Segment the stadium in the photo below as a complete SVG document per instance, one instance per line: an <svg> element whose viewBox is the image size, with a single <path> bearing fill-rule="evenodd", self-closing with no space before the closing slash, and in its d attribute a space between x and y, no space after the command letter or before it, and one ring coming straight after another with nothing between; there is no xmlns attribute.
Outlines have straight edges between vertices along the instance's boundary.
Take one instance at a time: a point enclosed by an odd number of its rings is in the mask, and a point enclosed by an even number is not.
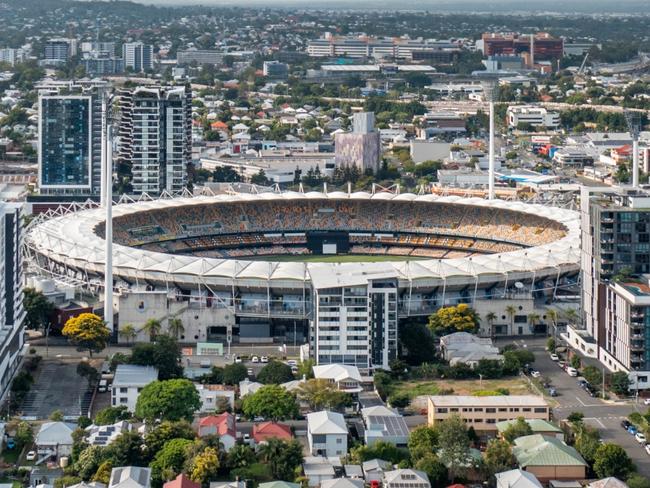
<svg viewBox="0 0 650 488"><path fill-rule="evenodd" d="M121 203L113 207L113 266L116 292L164 291L170 299L205 308L230 310L233 323L211 326L207 337L217 339L227 333L236 337L281 336L299 328L302 338L311 337L311 347L317 347L318 330L354 298L355 311L338 322L339 332L344 331L346 320L365 325L369 336L376 318L385 332L401 318L429 314L444 304L469 303L478 298L499 298L516 291L551 297L576 284L579 259L580 231L579 214L574 211L512 201L392 193L288 192L185 197ZM87 286L96 291L101 288L104 269L104 209L87 208L37 219L28 229L24 245L32 267L42 274ZM384 356L364 358L343 352L342 362L386 363ZM341 357L341 345L324 342L319 349ZM385 334L385 347L391 350L395 335ZM385 313L375 317L380 292ZM323 362L329 353L316 355Z"/></svg>

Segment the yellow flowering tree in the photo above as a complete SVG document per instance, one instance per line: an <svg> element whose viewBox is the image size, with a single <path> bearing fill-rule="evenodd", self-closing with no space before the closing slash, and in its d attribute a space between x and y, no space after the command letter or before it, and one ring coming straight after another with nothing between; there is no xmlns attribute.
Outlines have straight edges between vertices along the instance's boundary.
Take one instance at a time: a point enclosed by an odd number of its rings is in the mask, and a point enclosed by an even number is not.
<svg viewBox="0 0 650 488"><path fill-rule="evenodd" d="M111 334L110 330L99 316L91 313L82 313L76 317L70 318L66 323L61 333L72 343L76 345L79 350L88 350L91 357L93 353L100 352L106 347Z"/></svg>

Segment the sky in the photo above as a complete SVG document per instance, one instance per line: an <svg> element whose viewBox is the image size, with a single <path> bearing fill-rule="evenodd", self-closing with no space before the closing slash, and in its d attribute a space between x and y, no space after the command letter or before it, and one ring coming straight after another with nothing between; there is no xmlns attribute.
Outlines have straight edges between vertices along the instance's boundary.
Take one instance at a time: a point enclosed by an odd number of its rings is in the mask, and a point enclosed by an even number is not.
<svg viewBox="0 0 650 488"><path fill-rule="evenodd" d="M560 12L605 13L642 13L647 14L647 0L492 0L488 1L470 0L401 0L397 3L393 0L134 0L140 3L162 5L189 5L263 7L295 7L316 9L320 8L333 9L368 9L395 10L398 4L400 10L425 10L447 12L482 12L491 11L501 13L514 12L534 12L549 11Z"/></svg>

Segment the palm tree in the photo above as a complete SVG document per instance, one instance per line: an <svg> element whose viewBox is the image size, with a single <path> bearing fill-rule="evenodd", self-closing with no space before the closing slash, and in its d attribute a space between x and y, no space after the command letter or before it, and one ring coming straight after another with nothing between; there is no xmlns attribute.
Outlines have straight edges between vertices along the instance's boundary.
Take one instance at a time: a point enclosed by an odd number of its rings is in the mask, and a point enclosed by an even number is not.
<svg viewBox="0 0 650 488"><path fill-rule="evenodd" d="M144 332L148 333L151 341L153 341L160 332L162 328L162 325L160 320L152 318L146 321L142 329Z"/></svg>
<svg viewBox="0 0 650 488"><path fill-rule="evenodd" d="M549 308L548 310L547 308L547 315L551 322L553 326L553 335L554 339L557 339L557 327L558 313L556 309Z"/></svg>
<svg viewBox="0 0 650 488"><path fill-rule="evenodd" d="M488 324L490 328L490 338L494 336L493 324L495 319L496 320L497 319L497 315L493 312L488 312L485 317Z"/></svg>
<svg viewBox="0 0 650 488"><path fill-rule="evenodd" d="M517 310L513 305L509 305L505 307L505 310L508 315L510 319L510 333L514 335L514 317L517 311Z"/></svg>
<svg viewBox="0 0 650 488"><path fill-rule="evenodd" d="M531 331L532 332L534 332L535 326L539 323L540 319L540 318L539 314L533 313L532 313L528 315L528 320L530 325Z"/></svg>
<svg viewBox="0 0 650 488"><path fill-rule="evenodd" d="M128 344L137 337L137 332L135 328L131 323L125 325L119 329L119 335L123 337L127 343Z"/></svg>
<svg viewBox="0 0 650 488"><path fill-rule="evenodd" d="M181 319L176 317L169 319L168 324L168 331L171 336L177 339L185 332L185 329Z"/></svg>
<svg viewBox="0 0 650 488"><path fill-rule="evenodd" d="M569 323L574 324L578 321L580 317L578 313L575 309L566 309L563 314Z"/></svg>

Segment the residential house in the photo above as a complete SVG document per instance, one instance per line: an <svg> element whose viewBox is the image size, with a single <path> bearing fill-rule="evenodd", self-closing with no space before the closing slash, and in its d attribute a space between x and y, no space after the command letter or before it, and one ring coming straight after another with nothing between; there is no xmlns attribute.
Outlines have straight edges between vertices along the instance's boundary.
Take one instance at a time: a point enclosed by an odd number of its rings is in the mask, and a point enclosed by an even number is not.
<svg viewBox="0 0 650 488"><path fill-rule="evenodd" d="M119 421L111 425L91 425L86 428L86 440L89 445L106 446L110 444L124 432L129 432L132 428L131 424L126 421Z"/></svg>
<svg viewBox="0 0 650 488"><path fill-rule="evenodd" d="M121 364L117 366L114 377L111 392L112 406L126 406L130 412L134 412L139 394L145 386L158 379L158 372L157 368L150 366L145 366Z"/></svg>
<svg viewBox="0 0 650 488"><path fill-rule="evenodd" d="M239 383L239 393L241 398L249 394L255 393L258 389L265 385L257 382L252 382L247 378Z"/></svg>
<svg viewBox="0 0 650 488"><path fill-rule="evenodd" d="M430 426L435 426L439 421L443 421L453 415L460 415L465 421L469 427L473 427L477 434L487 437L496 436L497 432L496 423L519 418L550 420L550 408L543 396L525 395L493 396L429 396L428 401L428 422Z"/></svg>
<svg viewBox="0 0 650 488"><path fill-rule="evenodd" d="M199 384L195 384L195 387L200 397L201 405L199 413L213 413L216 407L221 403L222 399L233 409L235 405L235 389L224 385Z"/></svg>
<svg viewBox="0 0 650 488"><path fill-rule="evenodd" d="M309 445L312 455L324 455L330 457L340 457L347 454L347 442L348 430L343 415L329 411L321 411L308 414L307 416Z"/></svg>
<svg viewBox="0 0 650 488"><path fill-rule="evenodd" d="M366 483L378 482L379 484L384 478L384 473L392 469L392 465L388 462L380 459L374 459L362 463L362 467Z"/></svg>
<svg viewBox="0 0 650 488"><path fill-rule="evenodd" d="M609 477L600 480L594 481L587 485L587 488L628 488L627 484L615 477Z"/></svg>
<svg viewBox="0 0 650 488"><path fill-rule="evenodd" d="M358 368L355 366L339 364L326 364L312 367L315 379L325 379L332 383L335 383L339 390L354 394L364 390L361 386L362 378Z"/></svg>
<svg viewBox="0 0 650 488"><path fill-rule="evenodd" d="M39 456L44 455L49 453L57 457L70 455L72 451L73 441L72 434L76 427L75 424L63 422L47 422L42 424L35 438L35 443Z"/></svg>
<svg viewBox="0 0 650 488"><path fill-rule="evenodd" d="M499 353L499 349L493 345L490 338L481 338L466 332L458 332L440 337L440 348L442 356L452 366L459 363L467 364L473 368L483 359L503 361L503 356Z"/></svg>
<svg viewBox="0 0 650 488"><path fill-rule="evenodd" d="M560 440L564 440L564 432L557 426L543 419L525 419L525 421L531 428L533 434L538 434L555 437ZM516 420L506 420L508 421L498 422L496 426L499 436L503 435L503 432L516 422Z"/></svg>
<svg viewBox="0 0 650 488"><path fill-rule="evenodd" d="M166 482L163 486L163 488L201 488L201 484L195 482L188 478L185 474L181 473L173 480Z"/></svg>
<svg viewBox="0 0 650 488"><path fill-rule="evenodd" d="M224 481L219 481L217 482L210 482L209 488L246 488L246 482L244 481L230 481L222 482Z"/></svg>
<svg viewBox="0 0 650 488"><path fill-rule="evenodd" d="M516 439L513 449L513 453L520 468L534 474L543 484L551 480L582 480L586 478L587 470L587 464L579 453L572 447L553 437L546 437L539 434L534 434Z"/></svg>
<svg viewBox="0 0 650 488"><path fill-rule="evenodd" d="M364 426L364 438L367 446L371 446L378 441L382 441L390 443L398 447L404 447L408 444L408 440L410 432L403 416L388 408L383 406L373 406L361 410Z"/></svg>
<svg viewBox="0 0 650 488"><path fill-rule="evenodd" d="M535 476L534 474L520 469L514 469L508 471L495 474L496 482L496 488L543 488L543 486Z"/></svg>
<svg viewBox="0 0 650 488"><path fill-rule="evenodd" d="M308 480L308 487L317 487L321 485L323 481L334 479L336 476L335 465L332 460L322 456L305 457L302 467L305 476Z"/></svg>
<svg viewBox="0 0 650 488"><path fill-rule="evenodd" d="M236 423L234 415L227 412L225 412L217 416L209 416L201 418L199 422L198 431L199 438L209 435L217 435L224 446L225 450L228 451L235 445L237 437L236 436Z"/></svg>
<svg viewBox="0 0 650 488"><path fill-rule="evenodd" d="M100 482L94 481L87 482L83 481L80 482L80 483L68 486L67 488L106 488L106 484Z"/></svg>
<svg viewBox="0 0 650 488"><path fill-rule="evenodd" d="M112 469L108 488L150 488L151 484L151 468L131 466L126 467L118 467Z"/></svg>
<svg viewBox="0 0 650 488"><path fill-rule="evenodd" d="M345 475L346 478L353 479L359 479L364 480L363 468L359 465L355 465L347 464L343 466Z"/></svg>
<svg viewBox="0 0 650 488"><path fill-rule="evenodd" d="M385 488L432 488L427 474L421 471L410 469L396 469L398 470L388 471L384 473L384 478L382 486Z"/></svg>
<svg viewBox="0 0 650 488"><path fill-rule="evenodd" d="M361 479L335 478L336 479L326 480L321 483L320 488L364 488L364 481Z"/></svg>
<svg viewBox="0 0 650 488"><path fill-rule="evenodd" d="M257 488L300 488L301 484L297 483L282 481L271 481L273 482L260 483Z"/></svg>
<svg viewBox="0 0 650 488"><path fill-rule="evenodd" d="M292 439L293 435L289 426L285 424L273 422L265 422L253 425L252 433L252 437L256 445L266 442L269 438L276 438L282 440L288 441Z"/></svg>

